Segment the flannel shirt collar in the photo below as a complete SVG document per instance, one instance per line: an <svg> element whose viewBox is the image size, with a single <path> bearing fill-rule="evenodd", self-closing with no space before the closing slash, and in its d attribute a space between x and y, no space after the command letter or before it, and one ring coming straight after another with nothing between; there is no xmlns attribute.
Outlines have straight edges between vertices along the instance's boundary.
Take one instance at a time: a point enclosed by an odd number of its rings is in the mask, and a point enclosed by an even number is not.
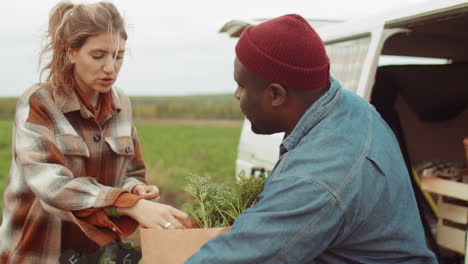
<svg viewBox="0 0 468 264"><path fill-rule="evenodd" d="M115 88L114 87L111 89L112 105L113 110L117 111L117 113L121 111L122 108L121 103L119 97Z"/></svg>
<svg viewBox="0 0 468 264"><path fill-rule="evenodd" d="M66 93L63 89L57 89L53 91L54 95L54 99L58 107L63 114L75 111L80 111L81 115L85 118L89 118L93 116L92 112L81 102L75 90L71 89L72 90L71 94ZM111 90L112 106L112 114L120 113L122 106L116 91L113 87Z"/></svg>

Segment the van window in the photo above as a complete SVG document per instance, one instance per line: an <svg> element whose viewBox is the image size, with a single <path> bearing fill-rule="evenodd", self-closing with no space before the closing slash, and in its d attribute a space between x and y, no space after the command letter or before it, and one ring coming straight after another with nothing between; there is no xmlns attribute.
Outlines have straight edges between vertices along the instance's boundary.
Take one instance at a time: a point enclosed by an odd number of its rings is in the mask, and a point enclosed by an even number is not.
<svg viewBox="0 0 468 264"><path fill-rule="evenodd" d="M330 60L330 70L332 77L338 80L343 88L356 92L364 63L370 43L371 38L370 36L357 39L349 40L326 45L326 51Z"/></svg>

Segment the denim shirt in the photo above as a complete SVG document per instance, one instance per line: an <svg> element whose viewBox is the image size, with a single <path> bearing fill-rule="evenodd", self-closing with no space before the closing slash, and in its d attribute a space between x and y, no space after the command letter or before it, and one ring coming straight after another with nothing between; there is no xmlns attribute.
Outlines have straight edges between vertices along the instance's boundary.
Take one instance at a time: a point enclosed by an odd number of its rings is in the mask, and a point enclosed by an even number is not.
<svg viewBox="0 0 468 264"><path fill-rule="evenodd" d="M331 263L335 264L346 263L405 263L424 264L437 263L434 254L426 247L424 234L408 173L398 144L391 130L372 106L360 97L340 87L338 81L332 80L331 88L306 111L292 132L282 142L283 153L269 175L260 199L256 205L237 218L231 230L211 240L185 263Z"/></svg>

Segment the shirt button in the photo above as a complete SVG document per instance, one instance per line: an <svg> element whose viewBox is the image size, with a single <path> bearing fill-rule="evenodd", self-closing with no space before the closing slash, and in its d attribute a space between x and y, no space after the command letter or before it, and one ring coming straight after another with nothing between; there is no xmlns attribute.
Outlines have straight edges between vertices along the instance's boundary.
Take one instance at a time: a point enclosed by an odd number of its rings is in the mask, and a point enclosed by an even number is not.
<svg viewBox="0 0 468 264"><path fill-rule="evenodd" d="M116 228L114 227L112 227L112 231L116 232Z"/></svg>
<svg viewBox="0 0 468 264"><path fill-rule="evenodd" d="M101 138L101 136L99 135L97 135L93 137L93 139L95 142L99 142Z"/></svg>
<svg viewBox="0 0 468 264"><path fill-rule="evenodd" d="M130 152L130 147L128 145L125 150L127 154L128 153Z"/></svg>

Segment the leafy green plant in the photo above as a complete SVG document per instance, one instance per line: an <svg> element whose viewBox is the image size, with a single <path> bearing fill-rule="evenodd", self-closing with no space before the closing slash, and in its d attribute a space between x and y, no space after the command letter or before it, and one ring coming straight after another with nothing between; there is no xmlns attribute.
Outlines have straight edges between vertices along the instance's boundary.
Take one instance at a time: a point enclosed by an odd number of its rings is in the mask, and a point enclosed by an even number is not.
<svg viewBox="0 0 468 264"><path fill-rule="evenodd" d="M258 177L247 177L241 174L235 183L224 183L218 184L212 182L209 176L204 177L193 175L188 180L188 182L184 189L192 198L192 202L184 204L182 210L191 216L198 224L202 228L223 227L232 225L235 219L248 208L253 206L259 200L266 177L262 175Z"/></svg>

